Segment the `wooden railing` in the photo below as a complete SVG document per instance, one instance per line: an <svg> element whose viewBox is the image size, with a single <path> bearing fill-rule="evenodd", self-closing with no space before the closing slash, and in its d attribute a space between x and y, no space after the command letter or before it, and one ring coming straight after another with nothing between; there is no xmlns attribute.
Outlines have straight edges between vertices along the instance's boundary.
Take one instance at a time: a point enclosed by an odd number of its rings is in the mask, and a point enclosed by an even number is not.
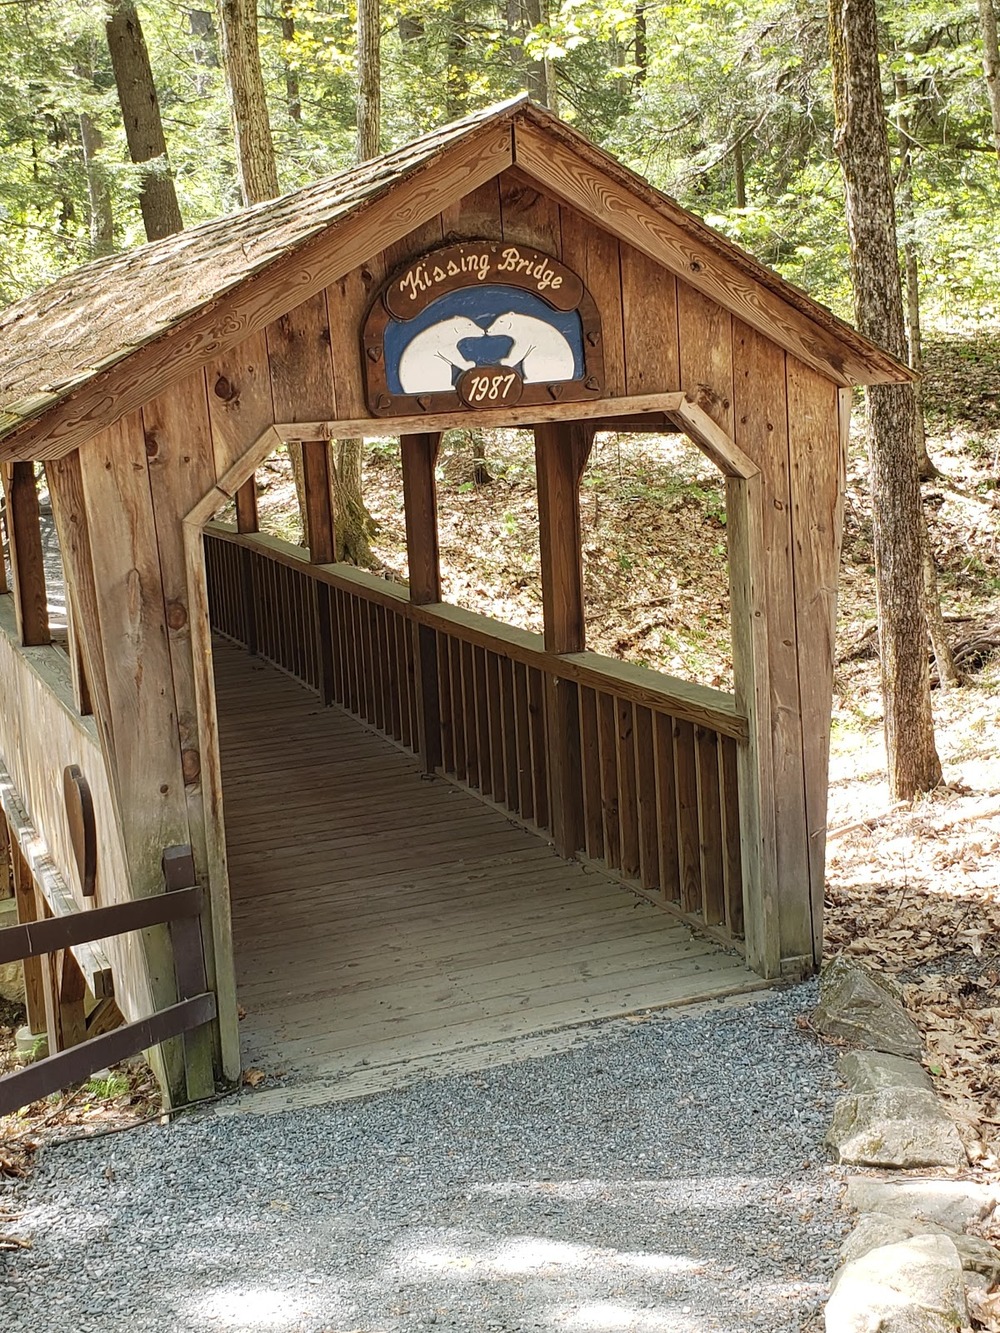
<svg viewBox="0 0 1000 1333"><path fill-rule="evenodd" d="M204 906L204 891L196 884L190 847L168 848L163 858L167 893L41 921L34 921L0 930L0 964L57 955L86 944L163 924L170 930L179 1002L149 1016L59 1050L21 1070L0 1077L0 1117L8 1114L45 1096L84 1079L96 1071L211 1022L216 1016L216 996L208 990L200 919Z"/></svg>
<svg viewBox="0 0 1000 1333"><path fill-rule="evenodd" d="M310 565L307 552L262 534L241 535L214 523L206 532L210 611L214 630L244 645L428 762L429 766L542 832L551 833L562 850L598 864L636 890L714 934L738 943L744 931L737 754L748 727L732 696L593 653L555 654L544 651L541 637L448 604L412 605L404 588L347 565Z"/></svg>

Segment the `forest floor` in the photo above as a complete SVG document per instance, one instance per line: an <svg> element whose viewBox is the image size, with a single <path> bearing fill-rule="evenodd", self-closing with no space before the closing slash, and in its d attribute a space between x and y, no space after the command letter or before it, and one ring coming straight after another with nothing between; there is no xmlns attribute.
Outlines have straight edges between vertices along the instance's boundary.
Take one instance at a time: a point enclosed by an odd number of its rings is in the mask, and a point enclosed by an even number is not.
<svg viewBox="0 0 1000 1333"><path fill-rule="evenodd" d="M929 339L925 399L931 455L944 475L923 487L946 619L967 676L963 688L934 692L935 722L946 783L913 805L895 805L889 797L882 739L871 537L864 451L859 433L851 443L839 612L829 813L826 947L867 959L898 978L927 1043L929 1065L958 1120L978 1173L1000 1173L1000 1065L994 1057L1000 1032L1000 649L1000 332ZM601 436L582 481L582 510L589 647L720 688L731 687L724 497L719 476L703 456L679 436L653 439ZM525 628L542 629L531 436L513 431L478 437L455 431L444 441L439 470L440 532L445 598ZM149 1115L148 1086L87 1087L22 1124L19 1155L0 1138L0 1173L28 1170L32 1142L49 1127L63 1134ZM365 495L377 525L372 547L386 578L406 579L398 445L373 440L366 451ZM260 471L262 527L289 540L300 540L288 459L275 455ZM0 1011L0 1071L17 1016ZM476 482L477 458L491 480Z"/></svg>

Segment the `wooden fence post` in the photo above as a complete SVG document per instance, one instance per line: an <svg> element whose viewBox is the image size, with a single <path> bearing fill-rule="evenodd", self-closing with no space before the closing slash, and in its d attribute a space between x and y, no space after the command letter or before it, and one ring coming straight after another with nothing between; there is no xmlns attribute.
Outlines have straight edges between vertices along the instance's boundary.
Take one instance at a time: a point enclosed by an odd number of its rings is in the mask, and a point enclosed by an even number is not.
<svg viewBox="0 0 1000 1333"><path fill-rule="evenodd" d="M421 605L441 602L441 590L435 470L441 441L441 433L400 436L410 601ZM419 703L419 746L425 772L432 773L442 762L440 701L438 691L437 637L431 626L414 626L416 639L414 656L417 696Z"/></svg>
<svg viewBox="0 0 1000 1333"><path fill-rule="evenodd" d="M556 654L582 652L586 644L580 520L579 485L594 437L594 428L585 423L555 422L534 427L545 650ZM575 682L546 675L546 702L551 791L551 821L555 845L560 854L571 858L584 843L584 819L578 686Z"/></svg>

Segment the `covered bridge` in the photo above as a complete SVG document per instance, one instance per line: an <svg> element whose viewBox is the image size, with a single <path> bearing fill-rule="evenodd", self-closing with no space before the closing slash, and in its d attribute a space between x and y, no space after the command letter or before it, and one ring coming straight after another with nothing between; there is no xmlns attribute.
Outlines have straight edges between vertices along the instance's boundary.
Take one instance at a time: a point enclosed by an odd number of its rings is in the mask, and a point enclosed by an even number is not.
<svg viewBox="0 0 1000 1333"><path fill-rule="evenodd" d="M813 970L821 954L828 749L843 481L852 385L908 379L904 366L523 97L426 135L402 149L265 204L86 266L0 314L0 446L11 588L0 587L0 784L22 917L77 918L102 906L163 896L168 885L199 885L207 976L177 963L162 924L28 961L29 1016L58 1049L99 1032L114 1004L133 1023L204 990L217 998L191 1032L158 1048L170 1095L196 1097L241 1072L240 1004L254 1058L334 1076L374 1053L440 1049L597 1014L715 994ZM726 477L735 692L724 693L586 651L578 483L596 430L685 432ZM434 463L442 430L502 425L534 428L544 621L541 637L441 601ZM362 435L399 436L405 496L409 587L336 563L329 440ZM280 444L302 445L306 547L293 547L257 532L255 470ZM64 563L69 632L53 644L43 570L39 490L43 475ZM213 521L235 497L236 525Z"/></svg>

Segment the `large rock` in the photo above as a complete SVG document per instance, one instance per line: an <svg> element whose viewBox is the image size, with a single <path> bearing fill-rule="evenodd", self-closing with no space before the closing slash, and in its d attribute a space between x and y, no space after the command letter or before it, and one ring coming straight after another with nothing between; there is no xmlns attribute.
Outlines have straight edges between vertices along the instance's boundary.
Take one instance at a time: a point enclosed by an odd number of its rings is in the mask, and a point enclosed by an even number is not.
<svg viewBox="0 0 1000 1333"><path fill-rule="evenodd" d="M965 1273L977 1274L986 1279L985 1286L990 1287L1000 1281L1000 1253L987 1241L978 1236L952 1233L937 1224L917 1218L908 1218L880 1213L866 1213L860 1217L858 1223L842 1245L840 1252L842 1263L849 1264L875 1249L895 1244L918 1235L946 1234L955 1246Z"/></svg>
<svg viewBox="0 0 1000 1333"><path fill-rule="evenodd" d="M868 1093L890 1088L910 1088L916 1090L933 1091L933 1083L928 1073L917 1061L878 1051L859 1050L843 1053L838 1063L839 1072L850 1090L857 1093Z"/></svg>
<svg viewBox="0 0 1000 1333"><path fill-rule="evenodd" d="M1000 1187L953 1180L915 1179L887 1180L871 1176L858 1176L847 1180L845 1203L847 1207L860 1213L875 1213L926 1220L952 1232L963 1232L968 1225L982 1221L989 1217L1000 1203Z"/></svg>
<svg viewBox="0 0 1000 1333"><path fill-rule="evenodd" d="M903 1057L919 1059L922 1052L921 1038L915 1025L903 1008L897 989L889 980L857 962L849 961L840 955L824 969L820 979L820 999L812 1017L813 1028L825 1035L841 1038L862 1046Z"/></svg>
<svg viewBox="0 0 1000 1333"><path fill-rule="evenodd" d="M826 1333L955 1333L969 1322L961 1260L952 1240L945 1235L923 1235L872 1250L842 1268L826 1310Z"/></svg>
<svg viewBox="0 0 1000 1333"><path fill-rule="evenodd" d="M903 1169L932 1166L957 1167L967 1166L967 1157L955 1125L942 1109L935 1095L931 1092L896 1088L874 1093L849 1095L838 1100L825 1142L835 1151L840 1164L891 1167Z"/></svg>
<svg viewBox="0 0 1000 1333"><path fill-rule="evenodd" d="M25 996L22 965L19 961L0 965L0 998L15 1004L24 1004Z"/></svg>
<svg viewBox="0 0 1000 1333"><path fill-rule="evenodd" d="M0 998L16 1004L23 1004L25 997L22 964L18 962L0 965ZM0 929L16 925L18 920L16 905L13 899L2 899L0 903Z"/></svg>

